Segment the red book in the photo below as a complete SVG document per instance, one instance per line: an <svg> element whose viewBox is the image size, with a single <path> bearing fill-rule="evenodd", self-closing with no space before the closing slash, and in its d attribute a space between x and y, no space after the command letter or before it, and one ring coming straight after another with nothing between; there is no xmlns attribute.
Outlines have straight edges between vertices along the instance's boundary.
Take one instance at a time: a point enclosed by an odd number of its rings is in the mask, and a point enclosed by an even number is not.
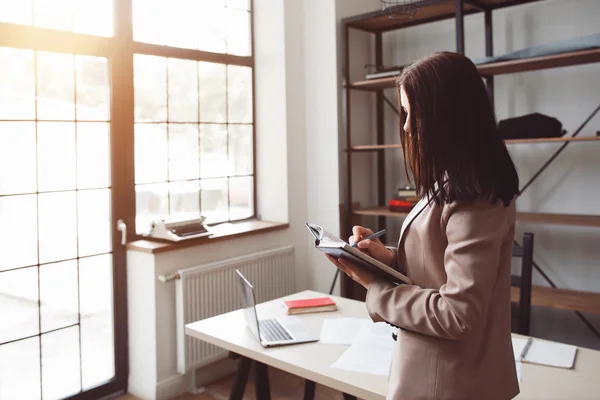
<svg viewBox="0 0 600 400"><path fill-rule="evenodd" d="M295 314L315 312L333 311L337 310L337 307L335 301L328 297L321 297L319 298L314 298L295 300L288 300L283 302L283 305L286 310L287 314Z"/></svg>

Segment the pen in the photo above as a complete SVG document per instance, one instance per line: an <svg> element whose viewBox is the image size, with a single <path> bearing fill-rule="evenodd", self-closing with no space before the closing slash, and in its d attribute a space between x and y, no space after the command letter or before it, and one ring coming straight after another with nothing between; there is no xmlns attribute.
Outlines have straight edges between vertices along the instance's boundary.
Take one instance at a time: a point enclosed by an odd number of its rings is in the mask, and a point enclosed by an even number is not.
<svg viewBox="0 0 600 400"><path fill-rule="evenodd" d="M533 339L530 337L529 337L526 342L525 346L523 348L519 357L519 361L522 361L524 358L528 350L532 343Z"/></svg>
<svg viewBox="0 0 600 400"><path fill-rule="evenodd" d="M357 245L360 241L373 239L378 237L381 236L386 233L386 229L384 229L382 230L377 232L362 239L354 243L351 247L357 247Z"/></svg>

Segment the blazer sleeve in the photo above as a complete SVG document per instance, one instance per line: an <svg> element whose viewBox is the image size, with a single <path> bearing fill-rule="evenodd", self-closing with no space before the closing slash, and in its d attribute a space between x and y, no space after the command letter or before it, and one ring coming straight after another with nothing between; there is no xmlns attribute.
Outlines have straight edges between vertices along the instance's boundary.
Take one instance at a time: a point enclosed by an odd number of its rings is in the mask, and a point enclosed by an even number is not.
<svg viewBox="0 0 600 400"><path fill-rule="evenodd" d="M447 282L438 289L424 289L414 285L402 285L396 286L378 279L372 282L367 292L366 305L370 316L374 322L384 321L397 327L444 339L462 340L479 324L487 310L490 294L496 281L501 248L509 229L506 211L501 203L497 206L478 207L470 206L456 206L448 214L445 230L447 239L447 246L444 253L444 267L447 277Z"/></svg>
<svg viewBox="0 0 600 400"><path fill-rule="evenodd" d="M391 265L391 269L392 268L399 271L399 272L403 272L405 271L401 271L399 267L398 256L398 249L394 247L390 246L386 246L388 249L392 251L393 255L393 260Z"/></svg>

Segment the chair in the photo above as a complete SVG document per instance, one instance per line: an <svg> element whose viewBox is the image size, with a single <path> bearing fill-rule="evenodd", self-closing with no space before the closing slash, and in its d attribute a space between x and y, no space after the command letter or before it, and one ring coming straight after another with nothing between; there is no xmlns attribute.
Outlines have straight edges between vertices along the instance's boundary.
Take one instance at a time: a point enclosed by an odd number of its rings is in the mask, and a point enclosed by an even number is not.
<svg viewBox="0 0 600 400"><path fill-rule="evenodd" d="M522 245L520 246L515 243L512 250L512 256L521 258L521 271L520 275L511 275L511 294L512 292L512 287L519 287L519 302L511 302L511 312L512 332L524 335L529 335L531 306L532 279L533 263L533 256L534 234L526 232L523 235Z"/></svg>

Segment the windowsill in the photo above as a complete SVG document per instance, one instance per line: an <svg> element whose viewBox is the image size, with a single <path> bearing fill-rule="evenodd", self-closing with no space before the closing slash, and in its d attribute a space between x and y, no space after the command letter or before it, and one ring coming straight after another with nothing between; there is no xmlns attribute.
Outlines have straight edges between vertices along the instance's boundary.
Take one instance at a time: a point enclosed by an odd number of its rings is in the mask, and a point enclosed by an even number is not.
<svg viewBox="0 0 600 400"><path fill-rule="evenodd" d="M209 244L241 237L269 232L277 230L288 229L289 223L271 222L252 220L247 221L221 224L213 227L210 229L214 232L213 236L186 240L179 242L173 242L150 238L137 240L127 244L127 250L137 251L149 253L161 253L191 247Z"/></svg>

